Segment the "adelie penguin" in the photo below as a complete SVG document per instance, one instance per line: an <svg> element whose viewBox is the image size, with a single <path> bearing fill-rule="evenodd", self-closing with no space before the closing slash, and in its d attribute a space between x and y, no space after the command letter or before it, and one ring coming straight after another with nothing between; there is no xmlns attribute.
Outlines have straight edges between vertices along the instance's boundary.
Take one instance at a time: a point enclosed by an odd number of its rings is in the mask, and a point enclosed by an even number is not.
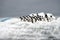
<svg viewBox="0 0 60 40"><path fill-rule="evenodd" d="M29 16L32 23L33 23L33 17Z"/></svg>
<svg viewBox="0 0 60 40"><path fill-rule="evenodd" d="M33 18L33 22L36 22L37 20L37 14L35 14Z"/></svg>
<svg viewBox="0 0 60 40"><path fill-rule="evenodd" d="M29 23L30 19L29 21L29 16L26 16L26 21L28 21Z"/></svg>
<svg viewBox="0 0 60 40"><path fill-rule="evenodd" d="M38 13L36 14L31 18L33 19L33 23L37 21L38 19L37 20Z"/></svg>
<svg viewBox="0 0 60 40"><path fill-rule="evenodd" d="M23 21L26 21L26 17L25 16L21 16L23 17Z"/></svg>
<svg viewBox="0 0 60 40"><path fill-rule="evenodd" d="M46 17L47 21L49 21L48 18L47 14L45 14L45 19Z"/></svg>
<svg viewBox="0 0 60 40"><path fill-rule="evenodd" d="M36 23L37 20L37 16L34 17Z"/></svg>
<svg viewBox="0 0 60 40"><path fill-rule="evenodd" d="M38 12L37 15L36 19L37 21L41 21L41 16L38 15Z"/></svg>
<svg viewBox="0 0 60 40"><path fill-rule="evenodd" d="M28 22L31 22L31 16L28 15L27 18L28 16Z"/></svg>
<svg viewBox="0 0 60 40"><path fill-rule="evenodd" d="M22 22L23 18L21 17L19 17L21 20Z"/></svg>
<svg viewBox="0 0 60 40"><path fill-rule="evenodd" d="M27 16L25 16L25 21L28 21L29 23L29 17Z"/></svg>
<svg viewBox="0 0 60 40"><path fill-rule="evenodd" d="M42 19L40 15L39 17L39 21L42 21Z"/></svg>

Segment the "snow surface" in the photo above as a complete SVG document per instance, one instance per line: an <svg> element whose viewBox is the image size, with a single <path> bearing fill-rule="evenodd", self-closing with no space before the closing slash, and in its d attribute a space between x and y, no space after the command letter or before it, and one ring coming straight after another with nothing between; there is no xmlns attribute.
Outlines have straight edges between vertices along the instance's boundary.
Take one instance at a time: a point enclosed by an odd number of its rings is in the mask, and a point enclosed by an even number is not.
<svg viewBox="0 0 60 40"><path fill-rule="evenodd" d="M19 20L21 19L17 18L12 18L9 20L2 22L0 22L0 40L60 40L60 17L58 18L57 19L50 22L40 21L35 22L37 23L25 22Z"/></svg>

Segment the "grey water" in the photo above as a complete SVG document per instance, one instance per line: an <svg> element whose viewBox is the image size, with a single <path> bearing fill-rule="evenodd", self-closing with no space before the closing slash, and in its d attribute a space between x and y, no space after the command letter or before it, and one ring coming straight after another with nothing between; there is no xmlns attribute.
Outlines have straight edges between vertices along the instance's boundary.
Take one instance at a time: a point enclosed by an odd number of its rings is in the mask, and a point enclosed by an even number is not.
<svg viewBox="0 0 60 40"><path fill-rule="evenodd" d="M57 16L60 16L60 0L0 0L0 17L17 17L30 14L31 13L36 13L43 12L48 13L46 12L51 13Z"/></svg>

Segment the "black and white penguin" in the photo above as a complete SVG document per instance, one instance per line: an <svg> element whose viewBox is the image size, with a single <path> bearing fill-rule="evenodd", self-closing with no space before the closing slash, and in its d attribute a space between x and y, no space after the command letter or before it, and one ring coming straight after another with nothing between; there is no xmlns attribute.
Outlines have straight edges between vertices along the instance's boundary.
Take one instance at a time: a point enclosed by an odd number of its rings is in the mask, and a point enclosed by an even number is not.
<svg viewBox="0 0 60 40"><path fill-rule="evenodd" d="M26 16L23 16L24 20L24 21L28 21Z"/></svg>
<svg viewBox="0 0 60 40"><path fill-rule="evenodd" d="M39 16L37 12L37 17L36 18L38 22L39 20Z"/></svg>
<svg viewBox="0 0 60 40"><path fill-rule="evenodd" d="M43 15L40 13L39 15L37 12L37 19L38 21L42 21L43 19Z"/></svg>
<svg viewBox="0 0 60 40"><path fill-rule="evenodd" d="M19 17L21 20L22 22L23 18L21 17Z"/></svg>
<svg viewBox="0 0 60 40"><path fill-rule="evenodd" d="M42 12L37 14L41 17L38 18L42 20L39 21L45 21L44 16L45 18L45 16L44 12Z"/></svg>
<svg viewBox="0 0 60 40"><path fill-rule="evenodd" d="M25 16L21 16L23 17L23 21L26 21L26 17Z"/></svg>
<svg viewBox="0 0 60 40"><path fill-rule="evenodd" d="M37 16L34 17L36 23L37 20Z"/></svg>
<svg viewBox="0 0 60 40"><path fill-rule="evenodd" d="M33 21L33 17L29 16L30 18L30 20L33 24L34 22Z"/></svg>
<svg viewBox="0 0 60 40"><path fill-rule="evenodd" d="M29 23L31 19L28 14L26 17L26 19Z"/></svg>
<svg viewBox="0 0 60 40"><path fill-rule="evenodd" d="M34 20L35 18L34 22L37 22L39 17L38 13L35 13L34 16Z"/></svg>
<svg viewBox="0 0 60 40"><path fill-rule="evenodd" d="M36 16L34 14L30 14L29 16L30 18L30 20L33 24L35 20L34 16Z"/></svg>
<svg viewBox="0 0 60 40"><path fill-rule="evenodd" d="M42 19L40 15L39 17L39 21L42 21Z"/></svg>
<svg viewBox="0 0 60 40"><path fill-rule="evenodd" d="M45 13L45 17L47 21L49 21L47 13L46 15Z"/></svg>

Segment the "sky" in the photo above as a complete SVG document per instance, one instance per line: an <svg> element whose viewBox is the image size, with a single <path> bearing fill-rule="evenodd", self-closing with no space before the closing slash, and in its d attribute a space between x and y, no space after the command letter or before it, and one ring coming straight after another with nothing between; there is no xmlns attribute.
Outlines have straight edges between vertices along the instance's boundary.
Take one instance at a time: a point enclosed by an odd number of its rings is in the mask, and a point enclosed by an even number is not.
<svg viewBox="0 0 60 40"><path fill-rule="evenodd" d="M47 12L54 14L52 15L60 16L60 0L0 0L0 17L19 17L25 15L23 16L33 13L41 13L39 12L49 13Z"/></svg>

